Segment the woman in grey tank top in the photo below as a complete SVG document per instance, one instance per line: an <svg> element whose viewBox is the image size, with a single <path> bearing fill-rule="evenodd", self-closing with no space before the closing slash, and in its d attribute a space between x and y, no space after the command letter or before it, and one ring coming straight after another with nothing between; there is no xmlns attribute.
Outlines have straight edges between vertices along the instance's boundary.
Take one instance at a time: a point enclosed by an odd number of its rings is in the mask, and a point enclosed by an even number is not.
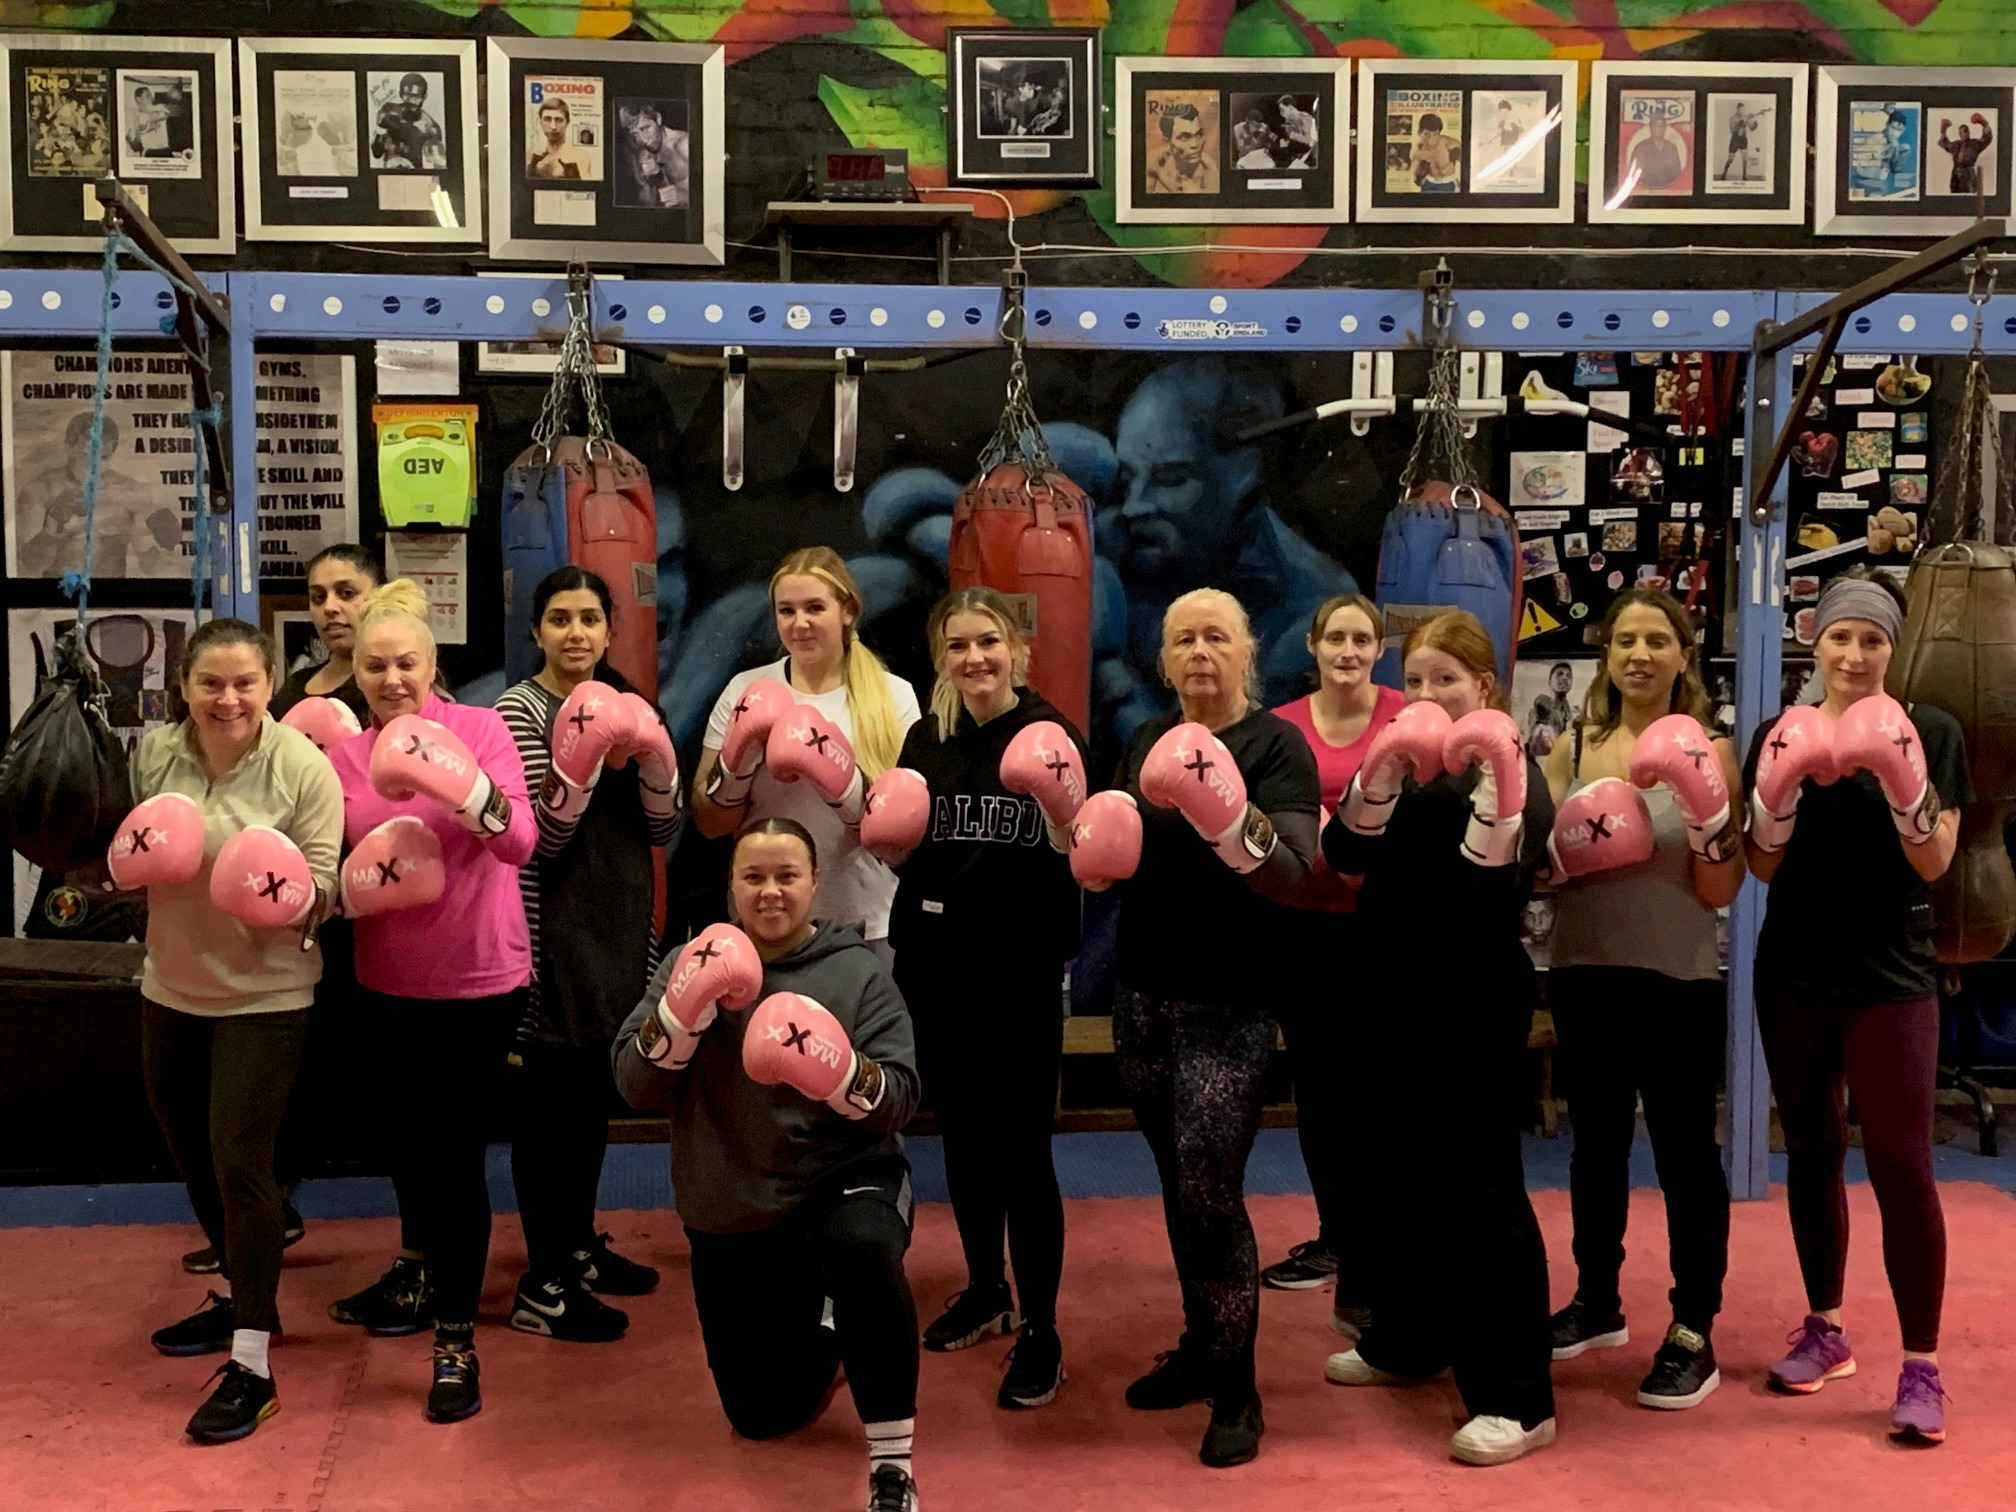
<svg viewBox="0 0 2016 1512"><path fill-rule="evenodd" d="M1554 836L1559 894L1546 996L1553 1014L1574 1132L1570 1185L1578 1282L1575 1297L1553 1318L1555 1360L1629 1342L1619 1289L1629 1200L1629 1159L1640 1096L1667 1211L1674 1319L1637 1394L1641 1406L1672 1409L1696 1406L1720 1384L1710 1338L1727 1267L1729 1199L1715 1132L1727 1010L1717 962L1716 910L1733 900L1744 874L1727 795L1741 790L1730 743L1701 729L1709 715L1690 615L1670 594L1638 588L1616 598L1601 627L1602 659L1581 718L1549 754L1544 768L1560 813ZM1636 837L1635 847L1599 855L1611 829ZM1671 771L1678 786L1657 785Z"/></svg>

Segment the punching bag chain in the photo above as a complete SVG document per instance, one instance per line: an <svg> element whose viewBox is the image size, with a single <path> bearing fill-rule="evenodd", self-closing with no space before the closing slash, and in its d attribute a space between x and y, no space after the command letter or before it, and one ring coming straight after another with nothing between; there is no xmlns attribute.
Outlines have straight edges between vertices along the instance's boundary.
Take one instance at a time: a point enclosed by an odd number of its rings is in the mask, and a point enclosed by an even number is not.
<svg viewBox="0 0 2016 1512"><path fill-rule="evenodd" d="M1983 344L1985 308L1995 286L1996 270L1978 252L1970 272L1968 296L1974 308L1973 343L1958 412L1921 548L1967 538L2010 544L2016 537L2016 509L2011 508L2012 482L2005 464L2001 442L2001 418L1994 405ZM1984 484L1991 467L1996 484L1992 499ZM1949 528L1943 533L1938 526L1943 519Z"/></svg>
<svg viewBox="0 0 2016 1512"><path fill-rule="evenodd" d="M1026 274L1020 264L1019 251L1015 263L1004 276L1005 295L999 333L1010 349L1011 359L1004 406L997 429L981 455L978 472L984 476L1005 462L1020 462L1030 485L1040 484L1057 468L1030 400L1026 362Z"/></svg>
<svg viewBox="0 0 2016 1512"><path fill-rule="evenodd" d="M1430 361L1425 412L1421 415L1414 443L1400 481L1402 496L1432 477L1438 451L1447 466L1447 481L1455 486L1474 486L1476 482L1462 430L1460 403L1461 381L1461 351L1455 339L1453 320L1439 328Z"/></svg>

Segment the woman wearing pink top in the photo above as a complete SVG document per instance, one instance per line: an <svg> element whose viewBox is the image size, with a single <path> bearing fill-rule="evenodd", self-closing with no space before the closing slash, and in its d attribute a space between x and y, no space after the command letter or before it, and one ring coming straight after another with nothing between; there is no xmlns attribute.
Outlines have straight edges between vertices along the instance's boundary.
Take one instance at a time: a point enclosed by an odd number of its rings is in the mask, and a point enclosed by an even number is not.
<svg viewBox="0 0 2016 1512"><path fill-rule="evenodd" d="M472 1330L489 1244L491 1216L484 1167L487 1103L520 1014L516 994L531 978L531 956L517 872L535 853L536 825L517 748L501 717L494 710L445 703L434 689L436 653L423 592L402 578L372 591L360 619L354 676L372 711L370 728L328 752L343 786L346 846L355 847L377 827L397 817L416 816L440 847L444 882L437 902L357 918L355 952L362 1011L377 1015L406 1063L423 1075L382 1084L392 1100L393 1174L405 1236L417 1240L370 1289L332 1305L331 1316L386 1336L435 1327L433 1378L425 1415L441 1423L471 1416L481 1405ZM455 757L441 769L461 774L451 796L422 769L439 749ZM414 738L414 717L437 728Z"/></svg>
<svg viewBox="0 0 2016 1512"><path fill-rule="evenodd" d="M1265 1284L1280 1289L1315 1289L1335 1279L1338 1288L1331 1326L1354 1340L1368 1310L1363 1269L1344 1241L1343 1224L1352 1183L1347 1151L1360 1147L1348 1131L1349 1087L1337 1085L1340 1071L1348 1072L1354 1058L1341 1015L1329 1006L1281 1017L1297 1099L1299 1139L1320 1220L1318 1238L1295 1245L1286 1259L1261 1272ZM1330 597L1315 612L1307 641L1317 672L1317 690L1274 711L1302 731L1317 759L1323 814L1335 811L1373 739L1406 703L1401 691L1374 685L1370 676L1383 647L1383 620L1371 599L1355 594ZM1356 889L1319 857L1299 902L1311 952L1333 959L1356 954Z"/></svg>

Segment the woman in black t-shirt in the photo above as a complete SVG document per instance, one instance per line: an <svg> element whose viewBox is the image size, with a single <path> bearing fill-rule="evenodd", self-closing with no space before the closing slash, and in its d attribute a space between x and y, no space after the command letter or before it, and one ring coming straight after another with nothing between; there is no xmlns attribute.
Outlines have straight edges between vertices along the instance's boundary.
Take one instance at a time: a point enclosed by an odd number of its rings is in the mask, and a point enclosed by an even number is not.
<svg viewBox="0 0 2016 1512"><path fill-rule="evenodd" d="M370 723L369 709L353 678L352 665L357 620L366 596L384 581L383 565L369 549L351 542L327 547L310 560L307 571L309 610L317 635L329 655L321 664L291 672L276 692L269 709L274 719L281 719L307 695L332 697L347 705L362 725Z"/></svg>
<svg viewBox="0 0 2016 1512"><path fill-rule="evenodd" d="M1262 1110L1263 1081L1276 1034L1272 1012L1285 950L1287 905L1306 879L1315 845L1320 785L1313 755L1298 729L1258 704L1254 638L1240 602L1220 590L1200 589L1177 598L1163 617L1161 668L1182 706L1139 727L1128 744L1114 785L1139 805L1139 863L1120 887L1113 1031L1119 1071L1158 1168L1187 1324L1179 1345L1126 1391L1129 1406L1161 1410L1209 1398L1213 1415L1199 1457L1213 1467L1241 1464L1254 1458L1263 1424L1253 1375L1259 1265L1244 1198L1244 1172ZM1089 839L1081 818L1073 844Z"/></svg>
<svg viewBox="0 0 2016 1512"><path fill-rule="evenodd" d="M1517 1101L1535 1004L1535 973L1520 937L1521 918L1555 818L1549 787L1504 708L1491 639L1473 614L1452 610L1413 629L1402 646L1407 705L1377 736L1322 839L1324 856L1341 876L1360 877L1359 928L1375 948L1358 961L1349 1005L1370 1123L1406 1134L1383 1147L1359 1210L1360 1242L1375 1253L1371 1316L1355 1348L1329 1357L1324 1376L1335 1384L1368 1388L1426 1379L1451 1368L1469 1420L1449 1441L1453 1456L1481 1466L1508 1462L1555 1441L1548 1280L1544 1243L1524 1183ZM1426 1119L1417 1101L1422 1075L1433 1077L1438 1104Z"/></svg>
<svg viewBox="0 0 2016 1512"><path fill-rule="evenodd" d="M1940 1028L1930 884L1952 863L1960 808L1972 799L1960 727L1948 713L1921 703L1906 710L1882 690L1902 627L1902 596L1884 580L1852 571L1830 583L1817 604L1815 652L1826 693L1821 705L1793 707L1755 733L1744 772L1751 813L1746 847L1752 872L1770 888L1755 964L1758 1022L1786 1141L1789 1209L1810 1311L1789 1353L1770 1373L1774 1388L1805 1395L1856 1369L1841 1318L1848 1225L1843 1173L1846 1136L1841 1100L1844 1084L1854 1099L1868 1168L1881 1216L1886 1264L1905 1354L1890 1430L1899 1439L1940 1443L1945 1433L1937 1350L1945 1266L1944 1224L1932 1163L1931 1130Z"/></svg>
<svg viewBox="0 0 2016 1512"><path fill-rule="evenodd" d="M1019 1296L1021 1333L996 1399L1006 1409L1049 1403L1064 1378L1055 1316L1064 1250L1064 1211L1051 1151L1063 1034L1063 967L1077 953L1079 895L1066 859L1070 820L1086 794L1080 736L1061 713L1026 685L1029 652L1009 604L993 589L974 587L949 593L929 615L928 635L936 676L929 715L910 726L897 764L869 792L861 844L896 868L899 881L889 924L895 976L915 1023L921 1073L944 1145L947 1186L968 1272L968 1284L923 1334L924 1347L939 1352L962 1349L1019 1326L1003 1263L1004 1227ZM976 933L997 917L1010 899L1017 923L1011 947L975 970ZM893 838L881 830L901 809L905 823Z"/></svg>

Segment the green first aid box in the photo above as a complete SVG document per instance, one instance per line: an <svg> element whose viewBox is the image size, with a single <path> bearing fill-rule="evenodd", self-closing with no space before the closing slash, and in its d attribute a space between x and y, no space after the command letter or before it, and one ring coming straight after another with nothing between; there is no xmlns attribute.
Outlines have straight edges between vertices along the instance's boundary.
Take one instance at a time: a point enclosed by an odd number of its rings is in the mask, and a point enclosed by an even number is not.
<svg viewBox="0 0 2016 1512"><path fill-rule="evenodd" d="M467 529L472 514L474 467L471 428L465 419L448 418L381 423L379 430L379 485L381 509L386 526L393 528L427 525Z"/></svg>

